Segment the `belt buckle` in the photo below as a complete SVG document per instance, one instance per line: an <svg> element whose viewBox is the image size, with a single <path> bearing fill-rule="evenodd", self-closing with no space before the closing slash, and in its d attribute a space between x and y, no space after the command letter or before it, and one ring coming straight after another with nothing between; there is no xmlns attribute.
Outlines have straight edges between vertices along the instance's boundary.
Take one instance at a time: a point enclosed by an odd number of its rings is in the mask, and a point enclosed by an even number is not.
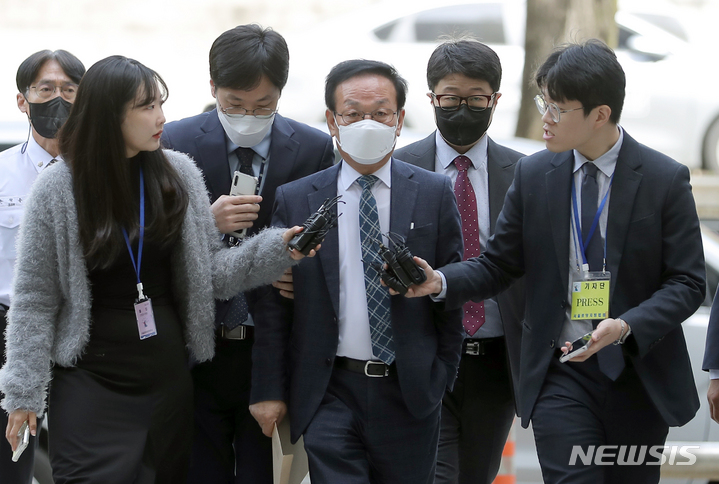
<svg viewBox="0 0 719 484"><path fill-rule="evenodd" d="M365 365L364 372L365 376L373 378L386 377L389 375L389 366L382 362L368 361L367 361ZM370 374L368 371L370 365L380 365L384 366L384 374Z"/></svg>
<svg viewBox="0 0 719 484"><path fill-rule="evenodd" d="M231 330L227 330L226 326L222 325L222 338L229 340L245 340L247 337L247 331L245 325L241 325Z"/></svg>
<svg viewBox="0 0 719 484"><path fill-rule="evenodd" d="M481 354L481 344L478 340L474 342L467 342L465 348L465 354L475 356L477 356Z"/></svg>

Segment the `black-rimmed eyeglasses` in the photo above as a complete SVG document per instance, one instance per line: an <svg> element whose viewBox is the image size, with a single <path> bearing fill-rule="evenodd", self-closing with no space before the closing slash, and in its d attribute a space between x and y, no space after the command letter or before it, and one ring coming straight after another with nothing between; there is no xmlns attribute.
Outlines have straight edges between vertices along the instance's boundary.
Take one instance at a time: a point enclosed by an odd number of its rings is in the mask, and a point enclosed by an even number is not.
<svg viewBox="0 0 719 484"><path fill-rule="evenodd" d="M458 110L463 102L464 102L471 111L483 111L488 108L493 106L497 93L493 93L490 95L476 95L465 97L459 96L452 94L436 94L432 92L430 95L437 103L442 110L449 111L454 111Z"/></svg>

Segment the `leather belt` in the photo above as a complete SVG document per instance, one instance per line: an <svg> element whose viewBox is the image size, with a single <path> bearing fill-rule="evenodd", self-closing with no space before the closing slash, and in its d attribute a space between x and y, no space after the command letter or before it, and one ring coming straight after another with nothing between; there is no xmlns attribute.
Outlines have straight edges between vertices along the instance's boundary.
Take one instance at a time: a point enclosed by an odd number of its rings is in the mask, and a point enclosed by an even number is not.
<svg viewBox="0 0 719 484"><path fill-rule="evenodd" d="M463 341L462 354L474 356L484 355L493 347L498 344L503 344L503 337L495 337L497 338L473 339L466 339Z"/></svg>
<svg viewBox="0 0 719 484"><path fill-rule="evenodd" d="M235 328L231 330L226 329L226 328L223 324L220 328L219 334L220 338L227 340L243 340L252 339L254 336L254 326L239 325Z"/></svg>
<svg viewBox="0 0 719 484"><path fill-rule="evenodd" d="M387 365L381 361L363 360L359 360L346 357L341 357L339 356L335 358L334 367L336 368L348 370L353 372L363 374L368 377L377 378L387 377L396 374L396 366L394 363L391 365Z"/></svg>

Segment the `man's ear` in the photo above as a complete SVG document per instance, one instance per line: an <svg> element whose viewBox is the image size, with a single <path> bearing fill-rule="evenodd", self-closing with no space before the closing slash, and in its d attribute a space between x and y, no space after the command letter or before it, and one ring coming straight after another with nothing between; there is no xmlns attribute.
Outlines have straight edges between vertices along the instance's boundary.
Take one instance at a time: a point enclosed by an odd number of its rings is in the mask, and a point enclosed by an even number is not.
<svg viewBox="0 0 719 484"><path fill-rule="evenodd" d="M216 88L212 79L210 79L211 93L212 97L215 98L216 98Z"/></svg>
<svg viewBox="0 0 719 484"><path fill-rule="evenodd" d="M405 111L406 110L402 109L399 114L398 117L398 121L397 125L396 136L399 137L403 126L403 122L405 117Z"/></svg>
<svg viewBox="0 0 719 484"><path fill-rule="evenodd" d="M601 105L595 108L596 113L595 127L599 128L603 126L610 121L611 113L611 108L607 105Z"/></svg>
<svg viewBox="0 0 719 484"><path fill-rule="evenodd" d="M18 109L23 113L25 113L28 117L30 116L29 112L30 108L29 103L25 97L22 93L18 93L16 97Z"/></svg>
<svg viewBox="0 0 719 484"><path fill-rule="evenodd" d="M327 109L325 113L326 120L329 132L331 136L338 138L339 136L339 132L333 112Z"/></svg>

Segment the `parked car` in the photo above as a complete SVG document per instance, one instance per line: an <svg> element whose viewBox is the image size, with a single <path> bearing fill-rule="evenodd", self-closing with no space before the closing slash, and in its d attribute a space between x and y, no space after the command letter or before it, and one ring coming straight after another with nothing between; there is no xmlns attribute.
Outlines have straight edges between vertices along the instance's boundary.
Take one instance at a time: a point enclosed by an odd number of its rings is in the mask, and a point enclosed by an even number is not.
<svg viewBox="0 0 719 484"><path fill-rule="evenodd" d="M385 2L333 19L311 30L287 37L291 55L290 79L283 93L282 114L304 122L321 122L324 118L324 79L331 67L343 60L357 58L381 60L393 64L409 84L405 123L409 127L429 133L434 128L434 120L427 96L426 71L427 60L442 35L468 33L490 45L499 55L503 66L502 94L489 134L504 139L514 135L520 101L524 51L525 6L523 0L486 1L437 7L435 2L416 0L409 11L405 2ZM621 123L638 140L694 168L706 168L719 171L719 93L713 85L713 64L706 60L714 56L686 40L686 34L674 18L656 13L631 13L620 10L615 17L619 30L618 57L627 75L627 95Z"/></svg>

